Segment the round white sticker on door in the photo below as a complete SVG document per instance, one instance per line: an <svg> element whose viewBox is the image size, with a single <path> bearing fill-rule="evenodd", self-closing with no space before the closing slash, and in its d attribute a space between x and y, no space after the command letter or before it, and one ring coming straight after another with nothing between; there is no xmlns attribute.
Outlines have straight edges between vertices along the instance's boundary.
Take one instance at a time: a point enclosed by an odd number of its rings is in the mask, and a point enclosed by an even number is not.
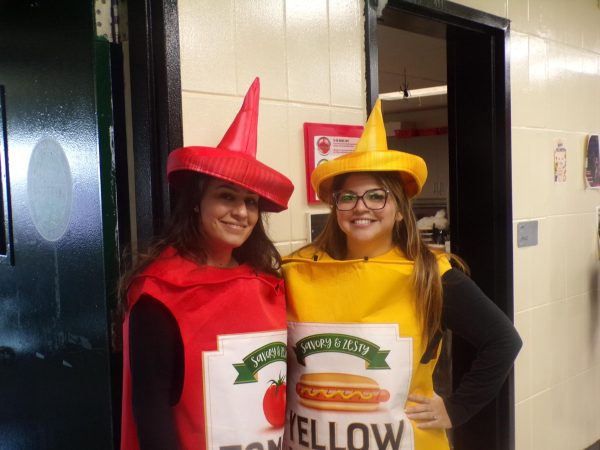
<svg viewBox="0 0 600 450"><path fill-rule="evenodd" d="M37 143L32 152L28 166L27 185L28 205L33 222L37 230L43 238L49 241L56 241L61 238L67 229L70 220L72 201L72 178L69 163L61 145L53 139L45 138Z"/></svg>

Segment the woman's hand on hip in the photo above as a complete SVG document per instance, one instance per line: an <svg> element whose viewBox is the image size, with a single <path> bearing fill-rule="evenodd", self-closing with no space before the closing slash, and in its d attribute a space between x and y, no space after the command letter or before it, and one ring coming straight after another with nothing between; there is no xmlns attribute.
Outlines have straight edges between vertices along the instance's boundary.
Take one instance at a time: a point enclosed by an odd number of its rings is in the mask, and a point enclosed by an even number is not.
<svg viewBox="0 0 600 450"><path fill-rule="evenodd" d="M434 392L432 398L414 394L408 395L408 401L415 403L404 410L409 419L415 421L417 428L424 429L442 428L447 429L451 428L452 424L445 407L443 399Z"/></svg>

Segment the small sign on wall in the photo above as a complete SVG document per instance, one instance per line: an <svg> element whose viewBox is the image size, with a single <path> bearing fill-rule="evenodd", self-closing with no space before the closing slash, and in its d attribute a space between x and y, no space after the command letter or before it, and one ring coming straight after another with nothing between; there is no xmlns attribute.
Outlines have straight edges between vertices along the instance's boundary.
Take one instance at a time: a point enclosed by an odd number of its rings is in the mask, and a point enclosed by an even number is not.
<svg viewBox="0 0 600 450"><path fill-rule="evenodd" d="M362 133L364 126L359 126L332 124L310 123L304 123L304 135L307 191L307 200L309 204L315 204L320 202L311 185L310 177L315 167L320 164L338 157L353 151Z"/></svg>
<svg viewBox="0 0 600 450"><path fill-rule="evenodd" d="M538 223L537 219L532 221L528 221L517 223L517 247L521 247L538 246Z"/></svg>
<svg viewBox="0 0 600 450"><path fill-rule="evenodd" d="M596 230L597 250L597 254L599 260L600 258L600 206L596 206Z"/></svg>
<svg viewBox="0 0 600 450"><path fill-rule="evenodd" d="M599 140L598 135L590 135L588 139L585 172L586 184L588 188L596 189L600 189L600 161Z"/></svg>
<svg viewBox="0 0 600 450"><path fill-rule="evenodd" d="M567 150L562 140L557 140L554 150L554 179L555 183L562 183L567 181Z"/></svg>

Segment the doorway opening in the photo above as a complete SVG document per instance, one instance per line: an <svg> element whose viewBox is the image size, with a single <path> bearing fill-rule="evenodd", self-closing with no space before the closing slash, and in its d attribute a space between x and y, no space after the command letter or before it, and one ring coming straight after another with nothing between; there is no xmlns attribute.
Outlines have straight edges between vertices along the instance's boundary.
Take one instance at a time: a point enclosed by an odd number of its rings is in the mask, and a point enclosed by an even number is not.
<svg viewBox="0 0 600 450"><path fill-rule="evenodd" d="M366 28L367 104L370 111L380 94L389 94L382 104L390 148L421 154L431 171L420 200L415 201L417 216L449 219L442 236L433 236L425 224L423 233L436 245L443 245L466 260L471 269L471 277L494 302L512 319L513 315L512 233L509 69L507 51L510 25L508 20L449 2L400 0L366 2ZM461 450L489 449L496 450L514 449L514 380L511 374L496 399L464 425L454 429L451 438L454 449ZM471 365L475 349L458 337L453 337L444 369L452 375L443 378L452 382L435 388L445 391L455 386ZM427 89L434 89L434 94L423 96Z"/></svg>

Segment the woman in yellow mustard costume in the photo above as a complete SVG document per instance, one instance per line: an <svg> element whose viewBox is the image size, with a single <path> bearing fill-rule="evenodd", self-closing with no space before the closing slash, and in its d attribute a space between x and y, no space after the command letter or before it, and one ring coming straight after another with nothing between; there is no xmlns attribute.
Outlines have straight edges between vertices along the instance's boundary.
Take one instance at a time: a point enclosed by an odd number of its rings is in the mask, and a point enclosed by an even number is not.
<svg viewBox="0 0 600 450"><path fill-rule="evenodd" d="M347 449L448 450L446 430L465 422L496 395L508 373L521 346L521 341L512 323L468 277L450 265L448 255L432 253L420 238L410 200L420 192L428 174L425 162L418 156L388 149L379 100L370 116L362 136L354 152L319 165L312 174L312 184L320 199L331 205L332 212L323 231L313 244L285 258L283 267L288 299L288 401L285 449L343 450ZM470 341L477 350L477 357L457 389L445 399L435 393L432 379L444 328Z"/></svg>

